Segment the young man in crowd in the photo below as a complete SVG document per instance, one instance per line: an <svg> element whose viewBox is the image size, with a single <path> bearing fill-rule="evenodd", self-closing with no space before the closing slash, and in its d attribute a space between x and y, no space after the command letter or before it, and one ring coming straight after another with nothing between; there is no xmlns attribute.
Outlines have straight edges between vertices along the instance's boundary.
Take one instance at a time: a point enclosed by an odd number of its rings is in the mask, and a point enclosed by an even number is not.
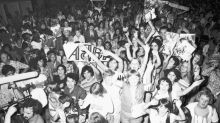
<svg viewBox="0 0 220 123"><path fill-rule="evenodd" d="M44 121L41 115L40 115L42 107L41 103L36 100L32 99L33 98L29 98L27 99L26 99L22 105L23 105L23 115L24 119L28 121L28 123L44 123ZM17 109L15 105L12 105L8 110L5 116L5 120L4 123L11 123L12 120L13 122L13 116L17 111L18 113L18 107ZM15 122L17 123L17 121Z"/></svg>

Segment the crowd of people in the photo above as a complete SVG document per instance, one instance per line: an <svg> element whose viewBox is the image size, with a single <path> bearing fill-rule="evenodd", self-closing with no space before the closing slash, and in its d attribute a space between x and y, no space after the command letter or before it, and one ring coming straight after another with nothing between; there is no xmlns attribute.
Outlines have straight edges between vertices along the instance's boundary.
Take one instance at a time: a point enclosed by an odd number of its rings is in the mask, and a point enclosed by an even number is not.
<svg viewBox="0 0 220 123"><path fill-rule="evenodd" d="M169 1L151 0L145 0L144 3L129 1L123 3L101 6L100 4L81 8L73 7L69 5L63 10L52 11L47 15L35 14L38 12L33 12L23 18L19 25L8 24L0 23L0 74L2 78L12 78L18 74L24 74L35 71L39 73L38 77L20 81L12 82L0 85L0 108L2 109L0 113L1 122L8 123L98 123L213 123L219 123L220 105L220 18L218 10L220 3L216 0ZM176 50L177 45L183 42L187 42L194 50L186 56L177 55ZM169 33L182 35L186 34L193 35L193 38L187 38L183 37L178 39L169 38ZM171 42L175 45L165 53L167 42ZM91 50L88 46L89 45L101 51L98 53ZM75 55L79 55L80 59L73 59ZM105 57L105 60L101 60L100 56ZM70 46L67 50L67 45ZM77 47L79 51L75 50Z"/></svg>

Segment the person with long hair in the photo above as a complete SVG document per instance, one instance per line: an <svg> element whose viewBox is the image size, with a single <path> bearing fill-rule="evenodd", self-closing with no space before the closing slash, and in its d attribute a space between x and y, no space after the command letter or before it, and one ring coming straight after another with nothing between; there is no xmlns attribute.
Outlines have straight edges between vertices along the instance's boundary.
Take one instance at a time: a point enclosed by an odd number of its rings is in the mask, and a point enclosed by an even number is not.
<svg viewBox="0 0 220 123"><path fill-rule="evenodd" d="M184 121L185 119L185 115L181 107L182 103L180 100L177 100L175 103L175 104L178 109L179 113L180 114L176 115L173 113L172 112L173 107L171 102L167 99L165 98L163 98L159 100L159 104L158 105L154 107L148 108L146 112L149 114L150 120L151 123L175 123L177 121Z"/></svg>
<svg viewBox="0 0 220 123"><path fill-rule="evenodd" d="M112 101L110 97L106 92L104 88L100 83L97 82L93 84L90 89L90 94L87 95L83 101L82 99L80 103L79 101L80 108L83 109L87 108L90 104L89 111L89 115L90 117L92 113L97 112L99 113L106 118L109 119L109 113L110 115L113 111L113 106Z"/></svg>

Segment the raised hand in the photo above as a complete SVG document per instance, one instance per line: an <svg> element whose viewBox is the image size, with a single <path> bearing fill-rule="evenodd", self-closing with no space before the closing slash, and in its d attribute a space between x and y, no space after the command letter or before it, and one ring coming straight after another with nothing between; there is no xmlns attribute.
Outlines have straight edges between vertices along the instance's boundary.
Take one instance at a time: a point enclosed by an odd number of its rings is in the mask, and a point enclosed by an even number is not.
<svg viewBox="0 0 220 123"><path fill-rule="evenodd" d="M8 110L6 115L8 116L12 116L17 110L18 109L14 106L18 104L13 104L15 105L10 106Z"/></svg>
<svg viewBox="0 0 220 123"><path fill-rule="evenodd" d="M194 87L199 86L205 79L203 77L203 79L196 81L192 84Z"/></svg>
<svg viewBox="0 0 220 123"><path fill-rule="evenodd" d="M180 100L176 100L175 103L178 108L180 108L182 104L182 101Z"/></svg>

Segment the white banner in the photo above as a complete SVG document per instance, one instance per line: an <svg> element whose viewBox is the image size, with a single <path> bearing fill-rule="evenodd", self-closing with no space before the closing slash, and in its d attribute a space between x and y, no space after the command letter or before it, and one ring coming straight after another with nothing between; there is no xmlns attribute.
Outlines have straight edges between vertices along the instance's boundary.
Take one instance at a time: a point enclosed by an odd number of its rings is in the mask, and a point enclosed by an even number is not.
<svg viewBox="0 0 220 123"><path fill-rule="evenodd" d="M68 43L63 45L64 50L67 57L68 61L86 61L87 59L85 58L86 54L86 52L81 50L79 47L79 44L81 43L77 43L69 42ZM108 61L109 59L105 56L102 55L102 49L96 47L90 44L84 43L83 43L88 49L91 52L95 55L96 55L99 60L102 61ZM90 61L92 61L91 59Z"/></svg>

